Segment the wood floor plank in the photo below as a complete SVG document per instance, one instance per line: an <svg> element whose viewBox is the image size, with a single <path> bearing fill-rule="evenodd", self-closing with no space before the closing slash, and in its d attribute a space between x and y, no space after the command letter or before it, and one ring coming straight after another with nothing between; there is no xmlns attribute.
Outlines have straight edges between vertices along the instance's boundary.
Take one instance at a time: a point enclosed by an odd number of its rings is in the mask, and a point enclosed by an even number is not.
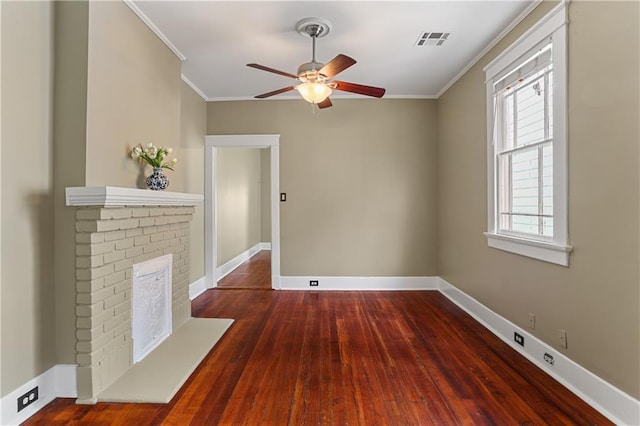
<svg viewBox="0 0 640 426"><path fill-rule="evenodd" d="M270 250L262 250L243 263L218 282L218 289L259 289L272 290L271 279L271 254Z"/></svg>
<svg viewBox="0 0 640 426"><path fill-rule="evenodd" d="M94 406L76 405L72 399L56 399L27 421L27 425L369 425L508 425L516 424L591 425L612 424L608 420L512 349L438 292L310 292L213 289L207 291L191 303L193 316L209 318L234 318L235 322L169 404L98 404ZM266 275L248 264L244 270Z"/></svg>

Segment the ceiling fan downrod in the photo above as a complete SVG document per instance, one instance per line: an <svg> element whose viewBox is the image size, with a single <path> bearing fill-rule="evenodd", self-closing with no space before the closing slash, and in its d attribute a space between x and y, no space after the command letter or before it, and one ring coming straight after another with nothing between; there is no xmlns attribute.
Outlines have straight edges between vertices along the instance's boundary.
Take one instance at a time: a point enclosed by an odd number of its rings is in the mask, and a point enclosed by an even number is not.
<svg viewBox="0 0 640 426"><path fill-rule="evenodd" d="M325 65L316 61L316 39L326 36L331 30L331 24L326 19L320 18L307 18L297 22L296 29L301 35L309 37L312 39L312 58L310 62L301 65L298 69L298 74L301 78L315 81L318 77L317 72Z"/></svg>
<svg viewBox="0 0 640 426"><path fill-rule="evenodd" d="M323 31L323 27L319 25L315 24L309 24L305 29L305 30L312 40L312 57L311 62L316 64L316 39L321 35Z"/></svg>

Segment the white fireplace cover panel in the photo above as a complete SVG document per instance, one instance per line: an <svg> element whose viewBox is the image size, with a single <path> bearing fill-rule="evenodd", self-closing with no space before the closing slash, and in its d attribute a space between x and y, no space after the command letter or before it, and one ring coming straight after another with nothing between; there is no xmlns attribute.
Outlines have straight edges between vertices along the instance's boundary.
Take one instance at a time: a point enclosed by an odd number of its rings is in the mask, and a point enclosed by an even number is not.
<svg viewBox="0 0 640 426"><path fill-rule="evenodd" d="M172 255L168 254L148 261L133 265L132 304L132 328L133 350L133 363L139 362L172 333Z"/></svg>

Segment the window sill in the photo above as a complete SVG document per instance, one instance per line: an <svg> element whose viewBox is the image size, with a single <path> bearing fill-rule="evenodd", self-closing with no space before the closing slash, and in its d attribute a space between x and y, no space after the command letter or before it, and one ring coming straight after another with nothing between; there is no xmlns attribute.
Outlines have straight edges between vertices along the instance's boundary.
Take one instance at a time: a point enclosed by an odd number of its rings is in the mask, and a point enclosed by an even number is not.
<svg viewBox="0 0 640 426"><path fill-rule="evenodd" d="M521 238L499 234L485 232L484 234L487 238L489 247L529 257L548 262L569 267L569 254L572 250L571 246L560 245Z"/></svg>

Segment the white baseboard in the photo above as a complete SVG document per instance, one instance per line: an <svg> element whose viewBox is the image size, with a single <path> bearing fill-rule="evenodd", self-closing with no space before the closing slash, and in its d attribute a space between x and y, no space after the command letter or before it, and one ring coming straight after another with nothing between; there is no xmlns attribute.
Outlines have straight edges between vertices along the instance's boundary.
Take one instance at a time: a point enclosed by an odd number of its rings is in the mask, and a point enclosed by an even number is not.
<svg viewBox="0 0 640 426"><path fill-rule="evenodd" d="M640 402L592 373L521 328L491 310L470 296L455 287L440 277L439 282L439 291L469 314L486 328L518 352L616 424L621 425L640 425ZM525 342L524 348L513 341L515 331L524 336ZM553 356L554 365L547 364L543 359L545 352Z"/></svg>
<svg viewBox="0 0 640 426"><path fill-rule="evenodd" d="M64 365L60 364L54 366L40 375L14 390L2 398L0 402L2 408L0 422L1 425L17 425L25 421L34 414L56 398L60 397L77 398L76 377L76 365ZM38 400L25 408L19 412L17 410L17 401L18 397L29 391L38 385Z"/></svg>
<svg viewBox="0 0 640 426"><path fill-rule="evenodd" d="M260 250L271 250L271 242L260 242L259 244Z"/></svg>
<svg viewBox="0 0 640 426"><path fill-rule="evenodd" d="M237 268L243 263L248 260L253 256L256 255L259 251L263 250L262 245L264 244L268 244L270 249L271 243L258 243L246 251L241 253L221 266L217 267L216 272L216 278L218 282L227 275Z"/></svg>
<svg viewBox="0 0 640 426"><path fill-rule="evenodd" d="M206 276L204 276L189 285L189 296L190 300L193 300L201 294L206 290L207 290L206 281Z"/></svg>
<svg viewBox="0 0 640 426"><path fill-rule="evenodd" d="M356 290L383 290L387 291L398 290L438 290L438 277L346 277L324 276L280 276L280 289L285 290L347 290L351 291ZM309 286L312 279L318 281L318 286Z"/></svg>

